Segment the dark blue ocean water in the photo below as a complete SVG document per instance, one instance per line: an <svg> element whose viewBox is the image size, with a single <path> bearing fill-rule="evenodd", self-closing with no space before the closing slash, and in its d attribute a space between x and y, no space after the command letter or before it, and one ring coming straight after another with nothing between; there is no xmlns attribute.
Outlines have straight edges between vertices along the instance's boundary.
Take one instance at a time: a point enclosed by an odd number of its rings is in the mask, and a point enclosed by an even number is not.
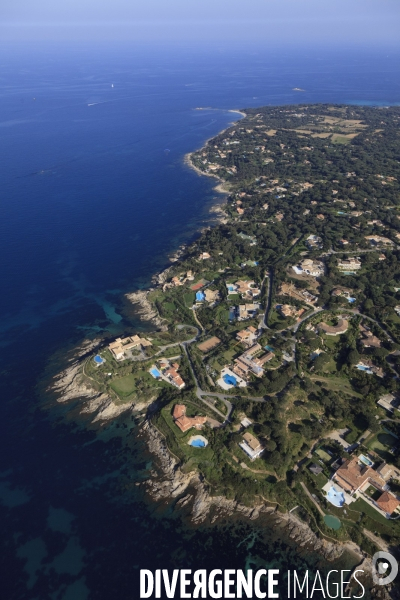
<svg viewBox="0 0 400 600"><path fill-rule="evenodd" d="M89 432L73 423L69 425L41 409L42 380L47 370L61 364L68 350L88 335L114 335L141 326L126 306L122 294L147 285L153 273L168 264L167 256L210 221L209 208L217 198L212 179L200 178L183 164L184 153L194 150L237 117L227 110L256 105L313 102L391 104L400 102L400 52L391 48L347 48L322 50L318 48L230 47L222 44L211 47L152 47L148 46L76 47L1 46L0 51L0 279L2 292L0 296L0 410L1 596L10 600L22 598L80 600L91 598L123 600L138 597L137 568L244 568L246 564L306 565L305 559L261 527L237 523L196 530L189 529L176 514L144 502L132 484L148 476L151 465L135 435L134 423L121 423L102 432ZM117 434L121 431L128 446L123 446Z"/></svg>

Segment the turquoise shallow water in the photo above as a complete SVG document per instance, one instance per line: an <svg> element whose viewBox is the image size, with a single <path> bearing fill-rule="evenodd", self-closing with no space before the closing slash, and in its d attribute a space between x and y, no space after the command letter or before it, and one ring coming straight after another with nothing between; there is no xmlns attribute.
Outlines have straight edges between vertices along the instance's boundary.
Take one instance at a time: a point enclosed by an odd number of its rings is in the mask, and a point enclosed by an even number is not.
<svg viewBox="0 0 400 600"><path fill-rule="evenodd" d="M317 556L288 546L272 522L245 523L232 519L211 527L191 528L172 507L149 505L136 484L149 477L153 461L137 438L135 422L121 419L100 431L87 431L84 423L65 420L70 408L60 406L47 413L38 408L43 399L37 382L64 365L73 346L85 336L113 336L143 327L123 298L123 293L148 285L152 273L168 264L167 255L211 220L207 208L217 200L213 180L200 178L183 164L183 157L239 117L227 109L266 104L360 101L385 104L399 102L399 57L390 50L336 50L247 47L238 48L221 45L210 47L156 48L144 47L30 47L2 46L0 106L1 199L0 242L0 277L3 292L0 297L0 394L0 501L2 508L2 595L8 599L125 599L137 597L138 568L238 568L273 565L284 568L317 564ZM299 95L294 86L307 90Z"/></svg>

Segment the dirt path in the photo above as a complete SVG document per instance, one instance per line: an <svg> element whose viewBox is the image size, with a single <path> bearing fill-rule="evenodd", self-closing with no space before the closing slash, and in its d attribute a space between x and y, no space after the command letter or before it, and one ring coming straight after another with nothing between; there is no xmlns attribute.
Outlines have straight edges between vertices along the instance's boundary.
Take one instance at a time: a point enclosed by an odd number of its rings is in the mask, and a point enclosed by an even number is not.
<svg viewBox="0 0 400 600"><path fill-rule="evenodd" d="M302 487L304 491L311 501L313 502L317 509L323 517L325 517L325 513L314 498L313 497L306 486L303 482L299 482Z"/></svg>

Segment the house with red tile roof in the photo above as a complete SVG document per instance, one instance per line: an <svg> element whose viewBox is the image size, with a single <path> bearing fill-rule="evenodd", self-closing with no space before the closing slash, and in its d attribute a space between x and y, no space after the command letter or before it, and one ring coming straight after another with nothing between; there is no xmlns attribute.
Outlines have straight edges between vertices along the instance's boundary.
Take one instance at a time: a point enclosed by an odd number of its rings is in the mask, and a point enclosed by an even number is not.
<svg viewBox="0 0 400 600"><path fill-rule="evenodd" d="M176 404L173 411L173 418L175 423L180 429L184 433L190 429L194 427L200 430L207 420L207 418L198 416L192 417L186 417L186 405Z"/></svg>

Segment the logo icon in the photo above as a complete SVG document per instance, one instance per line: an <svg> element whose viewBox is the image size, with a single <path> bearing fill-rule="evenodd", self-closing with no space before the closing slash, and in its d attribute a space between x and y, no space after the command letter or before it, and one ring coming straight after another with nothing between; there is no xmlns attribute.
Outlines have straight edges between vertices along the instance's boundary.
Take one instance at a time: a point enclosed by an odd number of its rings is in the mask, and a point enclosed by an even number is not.
<svg viewBox="0 0 400 600"><path fill-rule="evenodd" d="M375 584L380 585L386 585L394 581L398 573L398 564L395 558L390 554L386 552L381 551L374 554L372 561L372 570L373 580Z"/></svg>

